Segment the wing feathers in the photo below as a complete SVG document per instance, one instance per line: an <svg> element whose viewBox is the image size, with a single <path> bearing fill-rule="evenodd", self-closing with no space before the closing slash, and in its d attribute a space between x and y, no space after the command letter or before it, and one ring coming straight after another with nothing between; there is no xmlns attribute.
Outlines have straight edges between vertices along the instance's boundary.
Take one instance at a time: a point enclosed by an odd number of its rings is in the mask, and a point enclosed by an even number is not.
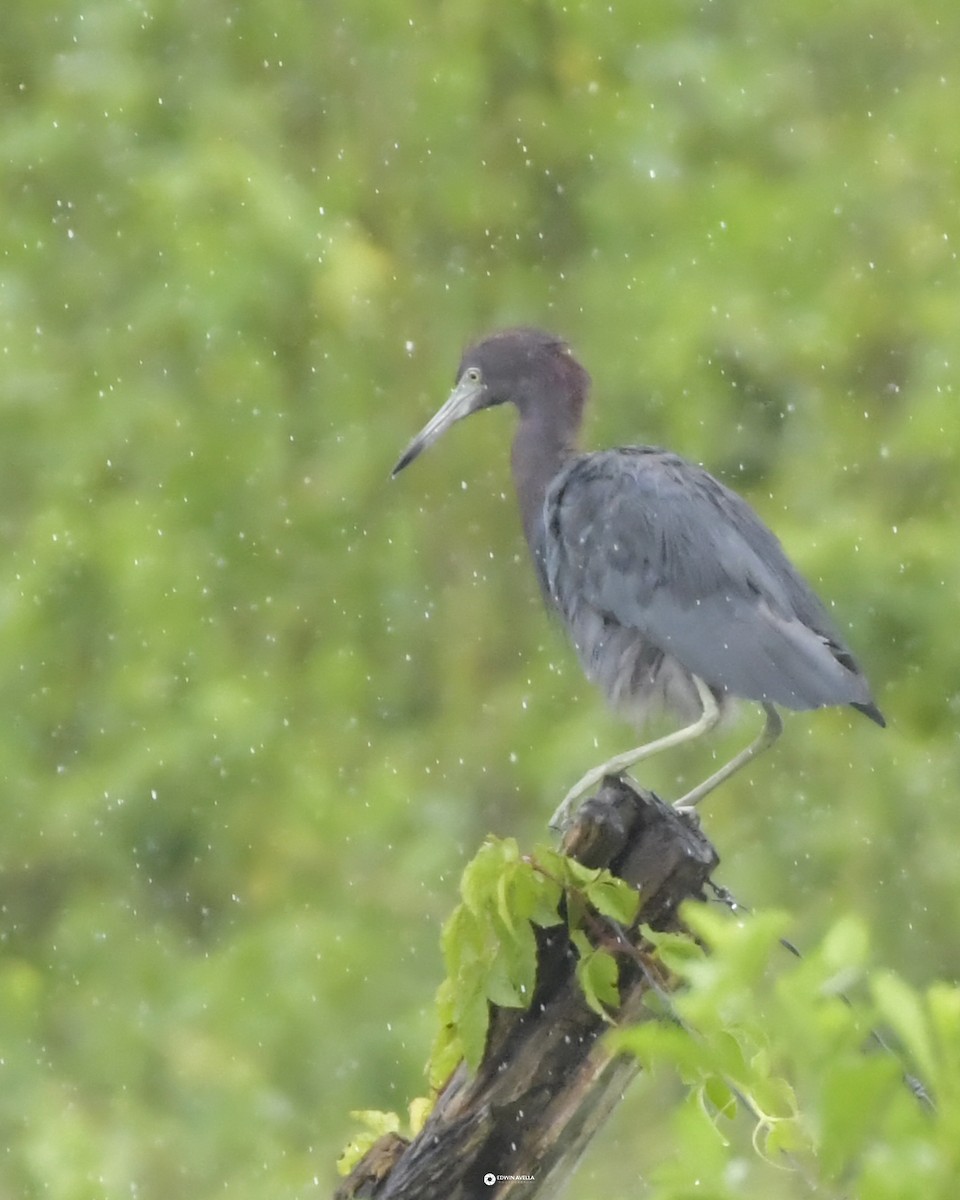
<svg viewBox="0 0 960 1200"><path fill-rule="evenodd" d="M584 455L572 460L550 487L545 501L543 565L547 590L574 629L581 625L584 605L673 658L713 687L747 698L803 709L850 702L877 720L867 682L832 625L822 604L786 557L776 537L745 502L702 469L664 452L641 447Z"/></svg>

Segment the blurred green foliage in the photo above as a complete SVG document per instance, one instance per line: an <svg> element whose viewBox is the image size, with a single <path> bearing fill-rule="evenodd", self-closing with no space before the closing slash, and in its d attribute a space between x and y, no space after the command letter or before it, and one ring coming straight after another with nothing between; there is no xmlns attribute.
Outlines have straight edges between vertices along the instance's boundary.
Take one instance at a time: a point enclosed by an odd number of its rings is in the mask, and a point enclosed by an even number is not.
<svg viewBox="0 0 960 1200"><path fill-rule="evenodd" d="M883 733L846 711L794 717L778 750L712 801L705 817L730 884L747 903L793 907L799 942L850 909L871 927L876 956L918 983L960 974L958 762L958 399L954 382L960 224L960 9L942 0L777 6L668 2L642 6L464 0L309 4L8 2L0 48L0 671L5 682L0 747L6 829L0 854L0 1194L21 1197L279 1197L329 1192L351 1108L397 1108L422 1089L443 919L454 903L460 868L489 830L532 841L572 779L637 736L607 715L539 606L509 489L506 411L460 428L396 484L386 478L400 448L446 394L463 340L505 322L535 322L566 333L596 378L592 442L661 442L700 460L748 495L837 610L891 724ZM648 1136L662 1140L663 1094L641 1085L570 1190L571 1197L636 1193ZM653 766L643 781L672 795L711 764L708 750Z"/></svg>
<svg viewBox="0 0 960 1200"><path fill-rule="evenodd" d="M687 1095L670 1116L683 1155L653 1153L650 1175L659 1200L685 1200L699 1194L715 1200L738 1200L743 1196L855 1196L860 1200L902 1200L915 1196L954 1200L960 1166L960 990L938 983L919 995L893 973L864 970L869 940L860 921L849 917L837 921L804 960L786 956L779 940L789 920L775 911L747 921L688 904L688 922L709 951L699 951L685 935L654 935L661 956L679 975L685 986L662 1004L671 1019L649 1021L612 1035L619 1048L635 1055L647 1071L660 1071L668 1063L685 1082ZM921 1068L935 1100L903 1070ZM895 1031L895 1045L875 1034L879 1023ZM855 1003L843 991L855 985L861 994Z"/></svg>

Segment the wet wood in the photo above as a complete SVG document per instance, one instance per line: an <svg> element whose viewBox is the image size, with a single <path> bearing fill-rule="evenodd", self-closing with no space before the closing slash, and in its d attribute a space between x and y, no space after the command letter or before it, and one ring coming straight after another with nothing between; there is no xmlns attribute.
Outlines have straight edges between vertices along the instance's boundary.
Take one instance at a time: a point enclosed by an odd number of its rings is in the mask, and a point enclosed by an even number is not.
<svg viewBox="0 0 960 1200"><path fill-rule="evenodd" d="M639 1068L634 1060L611 1055L601 1035L611 1027L587 1006L575 975L576 954L562 926L538 932L538 974L534 997L528 1011L493 1008L484 1057L475 1076L462 1064L446 1085L424 1129L411 1144L393 1136L389 1148L379 1142L337 1191L337 1200L372 1197L382 1200L520 1200L555 1195ZM637 886L642 896L640 911L620 960L621 1007L616 1016L617 1024L649 1019L643 997L653 988L669 988L670 983L644 953L640 924L664 931L678 928L677 908L686 898L699 897L719 858L696 825L654 796L619 779L608 778L597 796L582 805L564 841L564 850L587 866L604 866Z"/></svg>

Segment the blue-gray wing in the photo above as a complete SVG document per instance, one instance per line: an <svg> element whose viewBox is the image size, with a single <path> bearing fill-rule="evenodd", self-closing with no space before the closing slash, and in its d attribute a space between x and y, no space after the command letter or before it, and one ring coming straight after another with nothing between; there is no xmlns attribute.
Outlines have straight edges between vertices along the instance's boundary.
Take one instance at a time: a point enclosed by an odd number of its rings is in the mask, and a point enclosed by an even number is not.
<svg viewBox="0 0 960 1200"><path fill-rule="evenodd" d="M815 594L786 557L778 540L744 500L701 468L667 452L639 447L583 455L571 460L552 483L545 500L540 569L545 589L567 620L585 666L610 639L610 630L630 631L650 651L660 651L718 691L799 709L849 703L882 720L871 699L869 686ZM597 638L599 647L582 644Z"/></svg>

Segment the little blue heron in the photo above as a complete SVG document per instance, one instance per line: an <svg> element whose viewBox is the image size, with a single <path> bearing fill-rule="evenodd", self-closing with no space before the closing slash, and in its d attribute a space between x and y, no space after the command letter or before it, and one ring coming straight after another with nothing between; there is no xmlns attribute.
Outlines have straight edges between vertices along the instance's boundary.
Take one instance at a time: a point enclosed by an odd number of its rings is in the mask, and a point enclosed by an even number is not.
<svg viewBox="0 0 960 1200"><path fill-rule="evenodd" d="M752 743L676 803L688 809L777 739L783 727L775 705L799 710L849 704L882 727L885 723L865 678L816 595L787 558L779 541L745 501L699 466L663 449L642 446L583 453L576 448L590 378L562 339L534 328L516 328L494 333L464 352L452 395L409 445L392 471L395 476L455 422L482 409L512 402L520 414L512 449L512 468L524 530L544 598L565 622L587 677L601 688L614 710L637 720L655 703L673 710L689 723L679 730L610 759L588 773L570 790L551 822L561 827L569 818L575 802L607 774L620 774L644 758L702 735L716 725L730 697L758 701L767 716L762 732Z"/></svg>

